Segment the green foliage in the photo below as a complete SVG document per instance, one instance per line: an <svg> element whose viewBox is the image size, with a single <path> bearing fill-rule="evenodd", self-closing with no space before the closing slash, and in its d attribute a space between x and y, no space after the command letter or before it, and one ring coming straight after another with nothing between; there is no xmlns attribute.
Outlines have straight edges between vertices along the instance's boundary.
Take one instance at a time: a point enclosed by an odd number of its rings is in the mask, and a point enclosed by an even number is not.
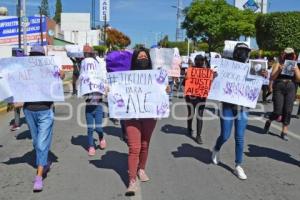
<svg viewBox="0 0 300 200"><path fill-rule="evenodd" d="M238 39L241 35L248 36L255 36L255 26L256 14L248 10L242 11L230 5L224 0L194 0L189 7L185 8L185 19L182 25L183 28L186 29L188 37L196 41L197 40L208 43L209 51L215 51L220 49L224 44L224 40L234 40Z"/></svg>
<svg viewBox="0 0 300 200"><path fill-rule="evenodd" d="M57 22L56 23L60 24L61 20L62 7L62 3L61 0L57 0L56 2L56 6L55 15L53 19Z"/></svg>
<svg viewBox="0 0 300 200"><path fill-rule="evenodd" d="M167 48L173 48L177 47L179 49L180 53L180 55L187 55L188 53L188 41L177 42L169 41L167 35L159 42L159 46ZM189 50L189 51L191 54L194 50L199 51L208 51L208 44L204 42L196 42L190 41Z"/></svg>
<svg viewBox="0 0 300 200"><path fill-rule="evenodd" d="M296 51L300 51L300 12L276 12L278 13L273 13L261 15L258 16L256 22L256 36L258 45L261 49L270 50L281 51L287 47L293 47Z"/></svg>
<svg viewBox="0 0 300 200"><path fill-rule="evenodd" d="M49 7L48 0L43 0L41 1L40 14L44 15L48 17L50 16L49 11Z"/></svg>
<svg viewBox="0 0 300 200"><path fill-rule="evenodd" d="M141 48L146 46L143 44L134 44L136 45L132 48L136 50Z"/></svg>
<svg viewBox="0 0 300 200"><path fill-rule="evenodd" d="M252 51L250 54L250 58L252 59L256 59L260 57L261 58L267 57L268 59L271 58L278 57L280 56L280 52L278 51L271 51L255 50L257 51Z"/></svg>
<svg viewBox="0 0 300 200"><path fill-rule="evenodd" d="M107 47L103 45L98 45L100 46L93 46L93 49L98 52L99 56L103 56L107 50Z"/></svg>

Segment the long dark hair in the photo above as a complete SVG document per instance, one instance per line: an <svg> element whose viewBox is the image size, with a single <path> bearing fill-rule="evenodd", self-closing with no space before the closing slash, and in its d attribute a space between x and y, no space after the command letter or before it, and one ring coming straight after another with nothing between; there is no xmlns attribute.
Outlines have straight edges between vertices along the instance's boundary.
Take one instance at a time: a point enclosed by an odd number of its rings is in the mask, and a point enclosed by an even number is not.
<svg viewBox="0 0 300 200"><path fill-rule="evenodd" d="M150 55L149 50L143 47L140 48L135 50L134 51L132 56L131 65L131 70L141 70L140 66L137 65L137 60L139 53L144 52L145 52L148 58L149 62L149 64L146 69L143 70L148 70L152 69L152 63Z"/></svg>

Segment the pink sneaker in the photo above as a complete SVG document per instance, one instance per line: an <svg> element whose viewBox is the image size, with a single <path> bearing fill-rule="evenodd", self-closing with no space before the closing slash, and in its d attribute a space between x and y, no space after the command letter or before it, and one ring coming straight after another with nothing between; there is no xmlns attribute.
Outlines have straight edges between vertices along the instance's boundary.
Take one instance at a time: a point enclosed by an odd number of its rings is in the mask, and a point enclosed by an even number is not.
<svg viewBox="0 0 300 200"><path fill-rule="evenodd" d="M137 184L137 180L130 180L129 185L125 194L125 196L135 196L136 193L138 189Z"/></svg>
<svg viewBox="0 0 300 200"><path fill-rule="evenodd" d="M150 179L147 175L145 171L146 170L140 169L138 171L138 176L141 182L146 182L150 180Z"/></svg>
<svg viewBox="0 0 300 200"><path fill-rule="evenodd" d="M88 152L89 157L90 156L94 156L96 153L96 151L94 147L89 147Z"/></svg>
<svg viewBox="0 0 300 200"><path fill-rule="evenodd" d="M101 150L104 150L107 146L106 140L103 138L100 140L99 141L99 146Z"/></svg>
<svg viewBox="0 0 300 200"><path fill-rule="evenodd" d="M20 129L20 127L15 124L11 126L10 131L12 131L12 132Z"/></svg>

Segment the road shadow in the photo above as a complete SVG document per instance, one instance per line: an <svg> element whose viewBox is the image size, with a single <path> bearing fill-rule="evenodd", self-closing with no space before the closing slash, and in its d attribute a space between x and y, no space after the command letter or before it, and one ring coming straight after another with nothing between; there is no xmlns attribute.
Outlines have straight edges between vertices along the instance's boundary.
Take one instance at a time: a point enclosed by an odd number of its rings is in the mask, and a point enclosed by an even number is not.
<svg viewBox="0 0 300 200"><path fill-rule="evenodd" d="M19 123L20 128L23 124L27 124L25 117L21 117ZM15 123L15 121L13 118L9 123L10 127L11 126Z"/></svg>
<svg viewBox="0 0 300 200"><path fill-rule="evenodd" d="M101 157L101 160L93 160L89 161L91 165L92 163L95 167L103 169L107 169L114 170L120 177L123 182L127 187L128 183L128 154L114 151L107 151L106 154Z"/></svg>
<svg viewBox="0 0 300 200"><path fill-rule="evenodd" d="M8 161L2 162L3 164L10 165L25 164L25 163L33 167L34 169L36 166L36 155L35 150L33 150L31 151L26 153L22 156L18 157L10 158ZM58 158L55 154L50 151L48 156L48 160L52 162L52 163L55 162L57 163L58 162Z"/></svg>
<svg viewBox="0 0 300 200"><path fill-rule="evenodd" d="M4 145L0 145L0 148L4 147L2 146Z"/></svg>
<svg viewBox="0 0 300 200"><path fill-rule="evenodd" d="M247 127L247 131L248 130L254 133L260 134L264 134L264 129L261 127L256 126L252 125L249 125L248 123Z"/></svg>
<svg viewBox="0 0 300 200"><path fill-rule="evenodd" d="M264 157L268 158L289 164L291 164L300 167L300 161L297 160L293 158L292 157L290 154L273 149L265 147L257 146L258 145L249 144L248 147L248 151L250 152L245 152L245 155L249 157Z"/></svg>
<svg viewBox="0 0 300 200"><path fill-rule="evenodd" d="M176 158L193 158L205 164L210 164L211 162L211 154L212 156L211 150L200 147L196 147L189 144L182 144L181 146L177 148L177 151L172 152L172 155Z"/></svg>
<svg viewBox="0 0 300 200"><path fill-rule="evenodd" d="M16 139L19 140L24 140L28 139L31 140L32 139L30 130L27 130L23 131L24 132L18 134L17 136L16 134Z"/></svg>
<svg viewBox="0 0 300 200"><path fill-rule="evenodd" d="M79 135L75 137L73 136L72 135L71 142L72 144L76 146L80 146L85 150L87 151L89 147L88 140L88 136L86 135ZM96 141L94 138L94 142Z"/></svg>
<svg viewBox="0 0 300 200"><path fill-rule="evenodd" d="M169 124L167 124L161 127L161 131L167 134L173 134L184 135L188 136L188 129L183 127L173 125Z"/></svg>
<svg viewBox="0 0 300 200"><path fill-rule="evenodd" d="M120 138L120 140L124 140L122 139L124 138L122 128L113 126L105 126L107 127L103 127L103 131L108 135L109 135Z"/></svg>

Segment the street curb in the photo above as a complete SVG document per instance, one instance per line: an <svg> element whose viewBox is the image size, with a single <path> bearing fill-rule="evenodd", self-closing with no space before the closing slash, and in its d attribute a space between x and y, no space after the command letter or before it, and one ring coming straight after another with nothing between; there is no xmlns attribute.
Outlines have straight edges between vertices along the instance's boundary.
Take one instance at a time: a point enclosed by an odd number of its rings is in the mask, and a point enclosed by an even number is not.
<svg viewBox="0 0 300 200"><path fill-rule="evenodd" d="M0 114L4 113L5 111L6 113L7 107L8 106L3 106L5 107L0 108ZM66 81L62 84L65 85L73 83L72 82L72 80L68 80L70 81Z"/></svg>

